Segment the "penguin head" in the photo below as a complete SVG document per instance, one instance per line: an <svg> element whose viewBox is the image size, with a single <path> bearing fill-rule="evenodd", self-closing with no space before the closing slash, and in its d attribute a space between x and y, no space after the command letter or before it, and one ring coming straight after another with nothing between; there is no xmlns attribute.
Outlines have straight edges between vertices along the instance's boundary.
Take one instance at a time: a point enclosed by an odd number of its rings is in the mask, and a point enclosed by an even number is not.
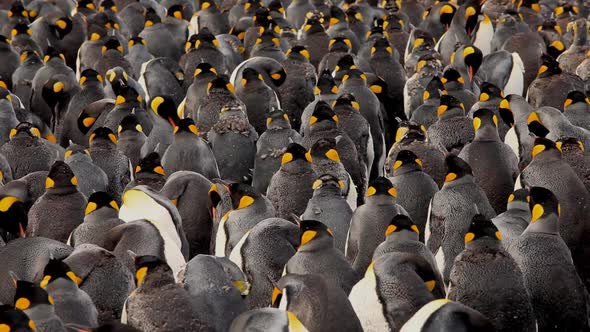
<svg viewBox="0 0 590 332"><path fill-rule="evenodd" d="M572 153L581 155L585 155L585 147L583 143L579 140L577 138L571 137L560 137L556 142L556 146L564 153Z"/></svg>
<svg viewBox="0 0 590 332"><path fill-rule="evenodd" d="M385 233L386 238L392 234L398 234L403 232L405 234L412 234L415 240L418 240L420 231L418 227L409 216L398 214L392 218L387 227Z"/></svg>
<svg viewBox="0 0 590 332"><path fill-rule="evenodd" d="M564 109L572 105L579 104L577 103L586 104L590 104L590 98L587 97L584 93L584 92L574 90L569 92L564 103Z"/></svg>
<svg viewBox="0 0 590 332"><path fill-rule="evenodd" d="M252 205L258 199L262 197L260 193L254 188L246 184L238 183L232 183L228 185L228 190L230 194L232 202L232 207L234 210L238 210L246 208Z"/></svg>
<svg viewBox="0 0 590 332"><path fill-rule="evenodd" d="M547 54L556 59L560 55L566 50L566 47L564 43L560 40L554 40L548 45L547 46Z"/></svg>
<svg viewBox="0 0 590 332"><path fill-rule="evenodd" d="M308 152L309 159L313 160L318 159L328 159L336 162L340 162L339 154L336 149L336 140L333 138L323 138L316 141Z"/></svg>
<svg viewBox="0 0 590 332"><path fill-rule="evenodd" d="M283 6L282 2L279 0L272 0L268 5L268 7L267 7L270 13L277 13L282 16L284 17L285 15L285 9Z"/></svg>
<svg viewBox="0 0 590 332"><path fill-rule="evenodd" d="M32 31L28 24L24 23L18 23L11 29L11 33L10 33L12 38L16 37L20 35L25 35L32 36Z"/></svg>
<svg viewBox="0 0 590 332"><path fill-rule="evenodd" d="M57 19L51 23L49 25L49 29L52 34L56 37L61 40L66 36L72 31L73 26L72 22L70 18L64 16Z"/></svg>
<svg viewBox="0 0 590 332"><path fill-rule="evenodd" d="M371 56L381 55L385 55L389 57L393 56L393 49L391 45L387 39L382 37L376 39L371 48Z"/></svg>
<svg viewBox="0 0 590 332"><path fill-rule="evenodd" d="M27 122L20 122L15 128L11 129L10 133L9 134L10 139L18 138L21 137L25 138L23 137L31 138L36 140L40 138L41 137L41 133L39 129L32 124Z"/></svg>
<svg viewBox="0 0 590 332"><path fill-rule="evenodd" d="M130 49L135 46L147 46L145 39L141 37L137 36L130 39L129 38L128 45L128 49Z"/></svg>
<svg viewBox="0 0 590 332"><path fill-rule="evenodd" d="M528 189L522 188L515 191L509 195L507 202L507 209L512 209L529 210L529 207L528 207L530 199L530 194Z"/></svg>
<svg viewBox="0 0 590 332"><path fill-rule="evenodd" d="M539 0L522 0L518 2L517 7L518 9L523 8L529 8L533 10L538 13L541 11L541 6L540 8Z"/></svg>
<svg viewBox="0 0 590 332"><path fill-rule="evenodd" d="M191 118L184 118L183 120L182 118L174 128L174 134L184 133L188 133L194 135L199 135L199 132L197 127L193 119Z"/></svg>
<svg viewBox="0 0 590 332"><path fill-rule="evenodd" d="M360 111L360 104L357 102L355 97L350 93L345 93L341 95L333 102L332 107L335 109L339 107L346 107L350 109L352 109L356 111Z"/></svg>
<svg viewBox="0 0 590 332"><path fill-rule="evenodd" d="M46 179L45 186L47 190L52 189L61 189L76 188L78 184L77 178L69 166L69 165L62 161L56 161L50 169Z"/></svg>
<svg viewBox="0 0 590 332"><path fill-rule="evenodd" d="M541 187L530 187L530 199L529 206L531 213L531 224L539 223L546 224L553 224L555 231L559 231L557 225L560 212L560 205L556 196L548 189Z"/></svg>
<svg viewBox="0 0 590 332"><path fill-rule="evenodd" d="M87 10L93 12L95 12L97 9L95 4L93 0L80 0L78 1L77 2L77 11Z"/></svg>
<svg viewBox="0 0 590 332"><path fill-rule="evenodd" d="M320 221L312 220L303 220L299 223L299 227L300 241L299 250L307 246L312 246L316 242L330 243L333 245L334 234L332 230Z"/></svg>
<svg viewBox="0 0 590 332"><path fill-rule="evenodd" d="M412 151L408 150L400 150L397 155L394 163L392 167L394 174L396 173L414 170L422 170L422 161Z"/></svg>
<svg viewBox="0 0 590 332"><path fill-rule="evenodd" d="M16 291L14 296L14 300L15 304L14 307L20 310L27 310L32 308L38 305L53 305L53 300L44 289L34 283L22 280L17 280L13 274L12 278L16 286Z"/></svg>
<svg viewBox="0 0 590 332"><path fill-rule="evenodd" d="M276 48L280 48L280 41L277 34L274 30L272 26L268 28L262 28L262 33L257 37L255 41L255 45L259 45L272 46ZM274 27L278 28L278 25Z"/></svg>
<svg viewBox="0 0 590 332"><path fill-rule="evenodd" d="M112 130L106 127L99 127L94 130L89 137L89 145L92 146L93 144L102 143L112 144L116 145L118 140L117 141L117 136L114 134Z"/></svg>
<svg viewBox="0 0 590 332"><path fill-rule="evenodd" d="M488 109L482 108L473 113L473 126L477 136L484 137L493 137L498 135L498 116L492 111Z"/></svg>
<svg viewBox="0 0 590 332"><path fill-rule="evenodd" d="M102 85L103 81L103 79L101 75L96 71L92 69L86 69L80 74L80 78L79 82L80 86L83 86L87 84L93 82L97 82Z"/></svg>
<svg viewBox="0 0 590 332"><path fill-rule="evenodd" d="M7 196L0 196L0 218L4 221L0 225L0 235L5 242L15 238L25 238L25 232L28 222L27 215L24 204L21 199L15 196L5 195Z"/></svg>
<svg viewBox="0 0 590 332"><path fill-rule="evenodd" d="M193 49L207 49L205 48L215 49L219 47L219 42L211 32L208 28L202 28L198 34L191 36L185 45L185 50L188 54L188 52Z"/></svg>
<svg viewBox="0 0 590 332"><path fill-rule="evenodd" d="M0 305L0 331L36 331L36 325L24 312L9 305Z"/></svg>
<svg viewBox="0 0 590 332"><path fill-rule="evenodd" d="M542 112L539 108L539 110L531 112L527 118L527 125L530 132L539 137L545 137L549 134L550 130L546 126L542 118L546 120L550 118L550 113Z"/></svg>
<svg viewBox="0 0 590 332"><path fill-rule="evenodd" d="M445 180L445 184L454 182L467 176L472 177L472 170L469 164L459 157L453 154L449 154L445 159L445 167L446 173Z"/></svg>
<svg viewBox="0 0 590 332"><path fill-rule="evenodd" d="M184 16L185 7L179 4L175 4L170 7L166 10L166 16L169 17L173 17L179 20L184 20L188 19Z"/></svg>
<svg viewBox="0 0 590 332"><path fill-rule="evenodd" d="M88 197L88 202L85 209L85 215L88 215L105 208L105 209L117 212L119 211L119 206L112 196L107 193L102 191L98 191L91 194L89 198Z"/></svg>
<svg viewBox="0 0 590 332"><path fill-rule="evenodd" d="M349 81L353 84L361 84L366 85L367 79L367 77L364 72L358 69L351 69L342 77L342 81L343 85L344 83Z"/></svg>
<svg viewBox="0 0 590 332"><path fill-rule="evenodd" d="M425 102L429 100L435 100L440 99L440 95L447 94L447 92L442 82L438 76L434 76L431 81L427 84L426 88L423 93L422 97L424 102Z"/></svg>
<svg viewBox="0 0 590 332"><path fill-rule="evenodd" d="M440 95L440 100L439 105L437 109L437 114L440 119L446 119L457 116L465 116L465 109L463 104L456 98L451 95L447 94Z"/></svg>
<svg viewBox="0 0 590 332"><path fill-rule="evenodd" d="M496 86L494 84L487 82L483 82L480 90L479 101L481 102L485 102L491 99L500 99L504 97L501 89L500 89Z"/></svg>
<svg viewBox="0 0 590 332"><path fill-rule="evenodd" d="M309 34L320 33L324 32L325 30L323 23L323 18L319 15L314 14L306 19L304 24L302 28L302 30L305 34Z"/></svg>
<svg viewBox="0 0 590 332"><path fill-rule="evenodd" d="M312 185L313 190L321 190L322 188L326 188L330 190L334 190L341 194L344 189L346 184L341 180L332 175L328 174L323 174L316 179Z"/></svg>
<svg viewBox="0 0 590 332"><path fill-rule="evenodd" d="M168 96L155 96L150 102L150 107L152 111L165 120L170 123L173 128L180 122L180 117L177 111L177 108L172 98Z"/></svg>
<svg viewBox="0 0 590 332"><path fill-rule="evenodd" d="M426 141L426 136L427 130L425 126L416 123L411 121L402 121L399 126L396 132L395 139L395 143L402 143L416 141Z"/></svg>
<svg viewBox="0 0 590 332"><path fill-rule="evenodd" d="M344 11L344 10L337 6L333 5L331 6L330 7L330 13L329 18L330 16L329 22L329 26L333 26L344 22L348 22L348 19Z"/></svg>
<svg viewBox="0 0 590 332"><path fill-rule="evenodd" d="M482 63L483 57L481 50L476 47L472 45L468 45L470 46L463 47L459 49L464 62L467 67L469 74L470 80L473 81L475 75Z"/></svg>
<svg viewBox="0 0 590 332"><path fill-rule="evenodd" d="M335 95L338 94L338 87L334 78L328 70L324 70L319 76L318 80L314 89L314 93L317 95L327 95L331 94Z"/></svg>
<svg viewBox="0 0 590 332"><path fill-rule="evenodd" d="M228 92L232 94L235 92L234 87L228 80L226 76L218 76L208 83L207 90L208 95L209 93L210 95L212 91L224 91Z"/></svg>
<svg viewBox="0 0 590 332"><path fill-rule="evenodd" d="M151 152L143 158L141 160L138 164L134 170L136 175L143 174L153 174L161 176L165 176L166 174L161 164L161 160L160 155L156 152Z"/></svg>
<svg viewBox="0 0 590 332"><path fill-rule="evenodd" d="M286 56L290 59L301 60L299 61L309 62L310 56L310 54L306 47L302 45L295 45L287 51Z"/></svg>
<svg viewBox="0 0 590 332"><path fill-rule="evenodd" d="M374 24L371 28L366 34L366 40L367 42L374 41L381 38L388 38L388 33L384 30L381 19L377 20L375 20L373 24Z"/></svg>
<svg viewBox="0 0 590 332"><path fill-rule="evenodd" d="M107 39L107 40L101 48L102 55L108 52L109 51L114 51L123 54L124 52L123 48L119 41L116 37L112 37Z"/></svg>
<svg viewBox="0 0 590 332"><path fill-rule="evenodd" d="M371 181L368 187L366 195L367 197L380 196L384 196L396 198L397 196L397 191L394 187L390 180L384 177L378 177Z"/></svg>
<svg viewBox="0 0 590 332"><path fill-rule="evenodd" d="M492 221L484 216L480 214L476 214L472 219L468 232L465 234L464 239L466 245L475 241L480 240L486 238L495 242L500 241L502 237L499 231Z"/></svg>
<svg viewBox="0 0 590 332"><path fill-rule="evenodd" d="M338 126L339 121L338 117L328 103L324 101L318 101L309 120L309 124L310 128L314 128L316 126L335 128Z"/></svg>
<svg viewBox="0 0 590 332"><path fill-rule="evenodd" d="M469 39L471 39L471 36L475 29L479 20L479 16L481 12L481 9L478 2L469 2L463 5L458 9L457 14L453 19L453 21L458 20L455 22L463 22L463 26L466 32Z"/></svg>
<svg viewBox="0 0 590 332"><path fill-rule="evenodd" d="M285 81L287 77L287 76L286 72L282 66L277 70L269 73L269 77L271 82L273 83L275 87L280 87Z"/></svg>
<svg viewBox="0 0 590 332"><path fill-rule="evenodd" d="M65 56L53 47L49 46L46 51L44 55L43 60L46 64L47 63L51 61L55 61L63 63L65 63ZM2 39L1 37L0 40Z"/></svg>
<svg viewBox="0 0 590 332"><path fill-rule="evenodd" d="M357 68L354 62L354 58L351 55L347 53L340 58L336 64L334 72L337 73L346 73L351 70Z"/></svg>
<svg viewBox="0 0 590 332"><path fill-rule="evenodd" d="M130 86L126 86L119 91L115 100L115 105L121 105L125 104L126 107L138 107L143 102L143 98L136 89Z"/></svg>
<svg viewBox="0 0 590 332"><path fill-rule="evenodd" d="M32 62L38 63L41 62L41 57L37 51L29 50L25 50L20 53L20 60L21 64Z"/></svg>
<svg viewBox="0 0 590 332"><path fill-rule="evenodd" d="M440 7L438 9L438 15L440 24L442 24L445 28L446 31L449 28L455 14L456 10L454 6L449 3L442 2Z"/></svg>
<svg viewBox="0 0 590 332"><path fill-rule="evenodd" d="M280 109L274 109L267 115L266 123L267 129L290 129L291 127L288 115L286 112Z"/></svg>
<svg viewBox="0 0 590 332"><path fill-rule="evenodd" d="M256 27L268 28L274 21L270 15L268 8L262 6L255 0L248 0L252 6L247 10L254 12L254 14L252 17L252 21Z"/></svg>
<svg viewBox="0 0 590 332"><path fill-rule="evenodd" d="M210 64L205 62L202 62L197 65L193 75L195 77L200 76L202 77L206 75L211 75L211 78L215 77L218 75L218 71Z"/></svg>
<svg viewBox="0 0 590 332"><path fill-rule="evenodd" d="M122 133L131 132L136 132L143 133L143 128L139 122L138 117L134 114L127 114L121 121L118 127L118 134L121 135Z"/></svg>
<svg viewBox="0 0 590 332"><path fill-rule="evenodd" d="M139 256L134 258L135 270L135 278L136 286L139 287L143 285L147 281L146 278L150 275L158 275L159 281L174 281L173 273L171 269L167 263L158 257L154 256L144 255L146 256Z"/></svg>
<svg viewBox="0 0 590 332"><path fill-rule="evenodd" d="M159 15L157 14L153 8L149 7L145 13L145 16L144 27L147 28L151 27L157 24L161 23L161 19Z"/></svg>
<svg viewBox="0 0 590 332"><path fill-rule="evenodd" d="M88 158L86 160L91 161L89 150L87 148L80 145L74 144L69 144L71 145L67 147L65 151L64 158L66 161L72 158L79 156L85 156L84 159Z"/></svg>
<svg viewBox="0 0 590 332"><path fill-rule="evenodd" d="M349 53L352 48L352 44L351 40L345 37L342 36L338 36L331 39L330 38L329 45L329 52L340 52Z"/></svg>
<svg viewBox="0 0 590 332"><path fill-rule="evenodd" d="M541 60L542 58L542 63L538 70L537 74L537 78L544 78L552 76L561 74L562 70L559 64L556 59L547 54L543 54Z"/></svg>
<svg viewBox="0 0 590 332"><path fill-rule="evenodd" d="M121 67L117 67L110 69L106 72L106 76L107 80L111 86L115 94L116 95L120 94L123 89L129 85L128 83L129 77L126 71Z"/></svg>
<svg viewBox="0 0 590 332"><path fill-rule="evenodd" d="M442 70L443 66L441 59L439 54L433 53L428 53L421 56L416 63L414 70L416 73L420 73L424 75L429 75L434 76L438 74ZM445 83L444 79L442 83Z"/></svg>
<svg viewBox="0 0 590 332"><path fill-rule="evenodd" d="M447 68L443 73L441 80L445 86L446 86L452 83L458 84L458 85L462 86L466 83L465 82L463 78L458 71L452 68Z"/></svg>
<svg viewBox="0 0 590 332"><path fill-rule="evenodd" d="M21 1L14 1L7 12L7 16L12 19L18 19L18 21L28 21L29 19L29 14L28 12Z"/></svg>
<svg viewBox="0 0 590 332"><path fill-rule="evenodd" d="M263 79L264 80L262 76L256 69L252 68L245 68L242 73L242 77L241 84L244 88L245 87L250 83L257 82L263 82Z"/></svg>
<svg viewBox="0 0 590 332"><path fill-rule="evenodd" d="M359 23L363 23L364 25L364 18L362 14L359 10L359 7L355 5L352 5L347 8L345 13L346 13L348 21L350 24ZM355 1L351 0L352 4L353 3Z"/></svg>
<svg viewBox="0 0 590 332"><path fill-rule="evenodd" d="M300 160L307 162L311 162L310 158L306 151L304 147L299 144L295 143L290 143L287 147L286 151L283 154L281 158L281 166L288 164L295 161Z"/></svg>
<svg viewBox="0 0 590 332"><path fill-rule="evenodd" d="M555 141L542 137L538 137L534 139L534 143L531 154L533 158L537 158L541 155L548 156L552 156L561 155L561 145L557 145Z"/></svg>
<svg viewBox="0 0 590 332"><path fill-rule="evenodd" d="M406 21L403 13L389 12L384 18L384 29L390 34L393 32L397 33L402 32L408 32L407 28L408 24L407 19Z"/></svg>
<svg viewBox="0 0 590 332"><path fill-rule="evenodd" d="M118 9L114 1L112 0L101 0L99 4L99 12L105 12L110 11L114 13L115 13L119 10Z"/></svg>
<svg viewBox="0 0 590 332"><path fill-rule="evenodd" d="M61 260L57 259L50 258L49 261L45 267L43 273L43 277L41 282L40 287L45 289L48 285L60 278L70 280L79 285L84 281L74 273L68 265Z"/></svg>

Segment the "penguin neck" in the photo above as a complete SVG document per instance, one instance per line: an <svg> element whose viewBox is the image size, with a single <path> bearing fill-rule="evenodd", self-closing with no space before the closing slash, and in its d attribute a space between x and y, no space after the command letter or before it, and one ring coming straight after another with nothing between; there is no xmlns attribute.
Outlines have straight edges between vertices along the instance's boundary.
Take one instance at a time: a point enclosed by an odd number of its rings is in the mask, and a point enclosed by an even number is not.
<svg viewBox="0 0 590 332"><path fill-rule="evenodd" d="M47 304L34 304L28 309L24 310L25 314L32 320L37 321L42 321L54 318L56 317L53 305Z"/></svg>
<svg viewBox="0 0 590 332"><path fill-rule="evenodd" d="M418 165L413 163L411 164L407 164L403 165L397 169L394 170L393 175L394 177L402 175L409 173L420 172L422 171L422 168Z"/></svg>
<svg viewBox="0 0 590 332"><path fill-rule="evenodd" d="M70 185L65 185L67 186L62 186L50 188L46 190L46 193L52 195L65 195L72 194L78 192L78 190L76 186Z"/></svg>
<svg viewBox="0 0 590 332"><path fill-rule="evenodd" d="M359 87L366 87L366 83L362 78L358 78L354 77L355 78L350 78L344 82L342 84L343 89L346 90L347 90Z"/></svg>
<svg viewBox="0 0 590 332"><path fill-rule="evenodd" d="M326 185L314 191L313 196L314 197L342 197L342 192L340 187L336 185Z"/></svg>
<svg viewBox="0 0 590 332"><path fill-rule="evenodd" d="M152 179L157 180L165 178L162 175L150 172L142 172L137 174L136 175L136 179Z"/></svg>
<svg viewBox="0 0 590 332"><path fill-rule="evenodd" d="M451 81L444 84L446 90L449 91L460 91L464 90L464 85L458 82L454 81Z"/></svg>
<svg viewBox="0 0 590 332"><path fill-rule="evenodd" d="M440 101L439 96L437 96L435 95L430 98L424 101L423 105L434 106L438 106L440 105Z"/></svg>
<svg viewBox="0 0 590 332"><path fill-rule="evenodd" d="M562 156L560 151L556 149L551 149L542 152L534 157L533 161L541 162L545 162L561 160Z"/></svg>
<svg viewBox="0 0 590 332"><path fill-rule="evenodd" d="M386 242L396 243L400 242L413 241L419 241L419 236L416 232L403 229L403 230L391 233L390 235L386 236Z"/></svg>
<svg viewBox="0 0 590 332"><path fill-rule="evenodd" d="M113 150L117 147L114 143L109 140L105 139L100 139L93 141L90 145L90 150L91 152L96 149L101 150Z"/></svg>
<svg viewBox="0 0 590 332"><path fill-rule="evenodd" d="M298 252L311 252L319 250L323 250L327 249L334 248L334 239L330 236L325 235L320 238L315 239L310 242L305 244L305 245L299 247Z"/></svg>
<svg viewBox="0 0 590 332"><path fill-rule="evenodd" d="M475 135L474 141L488 141L499 142L500 140L497 128L493 125L486 125L476 130Z"/></svg>
<svg viewBox="0 0 590 332"><path fill-rule="evenodd" d="M451 188L457 186L468 184L473 184L473 176L469 174L466 174L460 178L449 182L445 182L443 185L443 188Z"/></svg>
<svg viewBox="0 0 590 332"><path fill-rule="evenodd" d="M390 195L386 194L375 194L377 195L370 196L365 198L365 204L368 206L396 205L396 198Z"/></svg>
<svg viewBox="0 0 590 332"><path fill-rule="evenodd" d="M337 124L331 121L322 121L318 123L317 123L310 127L310 133L312 134L316 134L321 132L334 131L338 131L338 129Z"/></svg>
<svg viewBox="0 0 590 332"><path fill-rule="evenodd" d="M313 170L311 164L305 160L299 159L293 161L283 165L282 164L279 171L284 172L288 174L296 174L313 173Z"/></svg>
<svg viewBox="0 0 590 332"><path fill-rule="evenodd" d="M144 280L139 289L145 289L147 290L160 288L167 285L175 284L175 280L172 272L169 268L165 268L161 266L155 268L155 270L148 272Z"/></svg>
<svg viewBox="0 0 590 332"><path fill-rule="evenodd" d="M276 131L282 130L291 129L291 128L290 124L283 120L274 120L276 121L272 121L271 123L267 128L267 130Z"/></svg>
<svg viewBox="0 0 590 332"><path fill-rule="evenodd" d="M461 108L457 107L454 107L446 111L439 117L439 121L443 121L449 119L457 117L463 117L465 116L464 112Z"/></svg>
<svg viewBox="0 0 590 332"><path fill-rule="evenodd" d="M99 223L107 220L115 218L118 219L118 211L108 207L101 207L88 215L84 218L84 222L92 222L94 221Z"/></svg>
<svg viewBox="0 0 590 332"><path fill-rule="evenodd" d="M72 293L77 292L78 286L75 282L68 278L60 277L53 281L48 284L46 290L49 294L62 293Z"/></svg>
<svg viewBox="0 0 590 332"><path fill-rule="evenodd" d="M527 211L530 217L530 210L528 202L518 201L513 201L507 204L507 210L511 210L513 211L518 210L519 212L522 211Z"/></svg>
<svg viewBox="0 0 590 332"><path fill-rule="evenodd" d="M486 236L481 238L480 238L465 244L465 249L468 250L484 249L489 250L498 250L502 249L502 246L500 241L494 238L493 238Z"/></svg>
<svg viewBox="0 0 590 332"><path fill-rule="evenodd" d="M72 163L81 162L92 163L92 160L90 156L85 154L86 153L76 153L67 158L67 160L65 161L68 165Z"/></svg>
<svg viewBox="0 0 590 332"><path fill-rule="evenodd" d="M528 227L524 231L525 233L529 232L538 233L552 234L559 235L559 230L558 217L554 214L550 215L544 216L534 222L529 223Z"/></svg>
<svg viewBox="0 0 590 332"><path fill-rule="evenodd" d="M569 114L571 115L590 116L589 113L589 105L584 102L578 102L566 108L565 107L564 113L565 115Z"/></svg>
<svg viewBox="0 0 590 332"><path fill-rule="evenodd" d="M588 41L587 34L587 29L584 27L583 31L578 30L576 34L575 35L573 45L577 46L581 46L585 47L586 46Z"/></svg>

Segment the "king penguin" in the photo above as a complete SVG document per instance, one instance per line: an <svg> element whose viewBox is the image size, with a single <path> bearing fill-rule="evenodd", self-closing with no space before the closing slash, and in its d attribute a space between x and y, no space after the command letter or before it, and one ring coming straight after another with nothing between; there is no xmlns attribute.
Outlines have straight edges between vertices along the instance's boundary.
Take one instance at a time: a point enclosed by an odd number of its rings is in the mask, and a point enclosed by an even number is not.
<svg viewBox="0 0 590 332"><path fill-rule="evenodd" d="M516 241L529 224L531 216L528 204L530 200L530 197L528 189L517 189L508 197L507 202L506 211L493 218L492 221L501 234L503 247L508 251Z"/></svg>
<svg viewBox="0 0 590 332"><path fill-rule="evenodd" d="M471 331L490 332L495 331L494 325L486 316L471 308L458 302L454 302L447 299L437 299L423 306L407 323L402 326L400 332L432 332L448 330L449 331Z"/></svg>
<svg viewBox="0 0 590 332"><path fill-rule="evenodd" d="M123 221L118 218L119 206L110 195L102 191L98 191L89 196L87 204L84 213L85 213L84 222L75 229L69 237L68 244L75 247L88 243L103 247L109 230L124 223Z"/></svg>

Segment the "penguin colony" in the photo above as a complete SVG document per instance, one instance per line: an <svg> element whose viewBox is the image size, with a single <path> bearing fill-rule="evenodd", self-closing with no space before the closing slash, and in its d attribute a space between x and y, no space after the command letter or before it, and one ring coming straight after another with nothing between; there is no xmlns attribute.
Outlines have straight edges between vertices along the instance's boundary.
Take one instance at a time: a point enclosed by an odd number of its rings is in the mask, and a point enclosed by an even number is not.
<svg viewBox="0 0 590 332"><path fill-rule="evenodd" d="M0 332L125 331L292 332L590 331L590 155L584 150L590 146L590 2L583 0L335 0L0 0Z"/></svg>

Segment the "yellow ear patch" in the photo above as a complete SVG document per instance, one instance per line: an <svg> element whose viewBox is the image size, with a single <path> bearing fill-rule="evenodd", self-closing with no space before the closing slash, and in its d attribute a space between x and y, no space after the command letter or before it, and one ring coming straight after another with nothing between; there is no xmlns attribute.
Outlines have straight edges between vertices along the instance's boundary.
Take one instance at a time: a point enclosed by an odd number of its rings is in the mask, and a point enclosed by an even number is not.
<svg viewBox="0 0 590 332"><path fill-rule="evenodd" d="M367 196L369 197L374 195L377 191L375 187L371 186L369 188L368 186L367 192Z"/></svg>
<svg viewBox="0 0 590 332"><path fill-rule="evenodd" d="M120 95L116 97L115 104L118 105L122 104L126 102L126 100L122 95L121 97Z"/></svg>
<svg viewBox="0 0 590 332"><path fill-rule="evenodd" d="M443 115L445 111L446 112L448 108L448 106L446 105L440 105L437 109L437 114L439 117Z"/></svg>
<svg viewBox="0 0 590 332"><path fill-rule="evenodd" d="M378 94L382 93L383 89L381 86L377 85L372 85L371 87L370 85L370 90L376 94Z"/></svg>
<svg viewBox="0 0 590 332"><path fill-rule="evenodd" d="M284 153L281 159L281 165L287 164L293 160L293 155L291 153L287 152L288 153Z"/></svg>
<svg viewBox="0 0 590 332"><path fill-rule="evenodd" d="M479 97L479 101L486 101L490 99L490 95L489 94L484 92L485 93L481 93Z"/></svg>
<svg viewBox="0 0 590 332"><path fill-rule="evenodd" d="M15 202L19 202L20 200L17 198L13 196L9 196L2 198L0 201L0 210L1 212L5 212L8 211Z"/></svg>
<svg viewBox="0 0 590 332"><path fill-rule="evenodd" d="M476 131L481 127L481 119L479 117L475 117L473 120L473 126Z"/></svg>
<svg viewBox="0 0 590 332"><path fill-rule="evenodd" d="M300 246L302 246L306 244L312 240L317 236L317 232L312 230L308 230L303 233L301 237L301 241Z"/></svg>
<svg viewBox="0 0 590 332"><path fill-rule="evenodd" d="M409 128L405 127L401 127L397 129L396 134L395 141L398 142L400 141L409 130Z"/></svg>
<svg viewBox="0 0 590 332"><path fill-rule="evenodd" d="M83 280L74 273L75 272L70 271L66 273L67 276L78 285L80 285L81 284Z"/></svg>
<svg viewBox="0 0 590 332"><path fill-rule="evenodd" d="M98 205L94 202L89 202L86 207L85 211L85 215L87 215L93 212L97 209Z"/></svg>
<svg viewBox="0 0 590 332"><path fill-rule="evenodd" d="M0 332L10 332L11 330L10 326L6 324L0 324Z"/></svg>
<svg viewBox="0 0 590 332"><path fill-rule="evenodd" d="M237 209L240 209L245 208L253 204L254 202L254 198L250 196L246 195L240 198L239 204Z"/></svg>
<svg viewBox="0 0 590 332"><path fill-rule="evenodd" d="M89 128L96 122L96 118L92 117L88 117L82 120L83 125L87 128Z"/></svg>
<svg viewBox="0 0 590 332"><path fill-rule="evenodd" d="M420 234L420 232L417 226L418 225L412 225L410 228L415 232L418 234Z"/></svg>
<svg viewBox="0 0 590 332"><path fill-rule="evenodd" d="M396 196L397 198L397 191L396 189L392 187L392 189L391 187L388 191L389 195L395 198Z"/></svg>
<svg viewBox="0 0 590 332"><path fill-rule="evenodd" d="M508 198L508 203L512 202L513 200L514 202L515 196L514 194L510 194Z"/></svg>
<svg viewBox="0 0 590 332"><path fill-rule="evenodd" d="M434 280L429 280L431 281L427 281L424 283L428 290L431 292L433 291L436 285L436 281Z"/></svg>
<svg viewBox="0 0 590 332"><path fill-rule="evenodd" d="M76 185L78 185L78 181L76 176L75 176L73 177L72 177L70 181L72 185L78 186Z"/></svg>
<svg viewBox="0 0 590 332"><path fill-rule="evenodd" d="M109 139L115 144L117 144L117 136L116 138L115 134L111 133L109 134L108 135Z"/></svg>
<svg viewBox="0 0 590 332"><path fill-rule="evenodd" d="M496 239L500 240L500 241L502 240L502 236L500 232L501 231L496 231L495 233Z"/></svg>
<svg viewBox="0 0 590 332"><path fill-rule="evenodd" d="M275 287L274 287L272 295L271 303L274 305L276 304L277 299L282 293L282 292L279 288Z"/></svg>
<svg viewBox="0 0 590 332"><path fill-rule="evenodd" d="M393 169L396 170L402 166L403 164L403 162L399 160L396 160L394 164L393 165Z"/></svg>
<svg viewBox="0 0 590 332"><path fill-rule="evenodd" d="M385 235L387 236L391 234L396 231L397 227L394 225L388 225L387 229L386 230Z"/></svg>
<svg viewBox="0 0 590 332"><path fill-rule="evenodd" d="M160 105L164 102L164 98L163 98L160 96L153 98L150 104L151 107L154 112L158 113L158 109Z"/></svg>
<svg viewBox="0 0 590 332"><path fill-rule="evenodd" d="M543 206L539 204L535 204L531 212L531 222L535 222L544 214L544 210Z"/></svg>
<svg viewBox="0 0 590 332"><path fill-rule="evenodd" d="M455 173L447 173L445 177L444 182L450 182L456 179L457 178L457 174Z"/></svg>
<svg viewBox="0 0 590 332"><path fill-rule="evenodd" d="M340 162L340 160L338 152L335 149L331 149L327 151L325 155L328 159L335 161Z"/></svg>
<svg viewBox="0 0 590 332"><path fill-rule="evenodd" d="M47 177L45 184L46 189L49 189L54 187L55 186L55 182L51 178Z"/></svg>
<svg viewBox="0 0 590 332"><path fill-rule="evenodd" d="M15 307L20 310L25 310L29 308L31 304L30 300L29 300L26 298L22 297L17 300L15 304Z"/></svg>
<svg viewBox="0 0 590 332"><path fill-rule="evenodd" d="M322 184L323 183L321 179L317 179L317 181L316 179L312 185L312 189L314 189L314 190L319 188Z"/></svg>
<svg viewBox="0 0 590 332"><path fill-rule="evenodd" d="M308 151L305 153L305 157L307 161L311 163L313 159L312 158L310 151Z"/></svg>
<svg viewBox="0 0 590 332"><path fill-rule="evenodd" d="M475 238L475 234L471 232L469 232L465 234L464 241L466 243L468 243L474 240Z"/></svg>
<svg viewBox="0 0 590 332"><path fill-rule="evenodd" d="M135 276L136 276L137 284L138 287L142 284L147 274L148 270L148 268L146 267L141 267L141 268L137 270Z"/></svg>
<svg viewBox="0 0 590 332"><path fill-rule="evenodd" d="M532 156L533 158L540 153L542 152L547 148L543 145L535 145L532 150Z"/></svg>
<svg viewBox="0 0 590 332"><path fill-rule="evenodd" d="M164 176L166 175L165 171L162 166L158 166L153 169L153 171L154 173Z"/></svg>

